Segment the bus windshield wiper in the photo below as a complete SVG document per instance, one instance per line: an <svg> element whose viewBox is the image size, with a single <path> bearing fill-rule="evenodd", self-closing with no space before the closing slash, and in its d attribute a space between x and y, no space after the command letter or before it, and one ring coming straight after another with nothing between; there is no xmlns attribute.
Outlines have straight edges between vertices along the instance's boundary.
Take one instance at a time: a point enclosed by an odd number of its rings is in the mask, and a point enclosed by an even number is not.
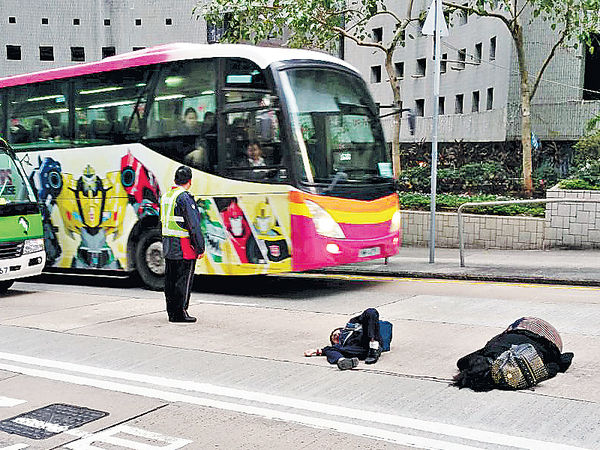
<svg viewBox="0 0 600 450"><path fill-rule="evenodd" d="M332 191L335 186L336 186L338 182L347 180L348 178L348 174L342 171L337 171L339 172L336 172L332 181L329 185L323 192L326 193Z"/></svg>

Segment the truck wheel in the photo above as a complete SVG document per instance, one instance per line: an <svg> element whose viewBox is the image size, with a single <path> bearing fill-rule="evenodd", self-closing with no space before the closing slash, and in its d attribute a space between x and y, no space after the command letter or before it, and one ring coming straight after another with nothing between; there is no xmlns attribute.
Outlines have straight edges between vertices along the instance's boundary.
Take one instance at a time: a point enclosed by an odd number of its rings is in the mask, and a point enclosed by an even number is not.
<svg viewBox="0 0 600 450"><path fill-rule="evenodd" d="M9 288L13 285L14 281L15 280L9 280L7 281L0 281L0 294L2 294L6 293Z"/></svg>
<svg viewBox="0 0 600 450"><path fill-rule="evenodd" d="M162 236L160 230L154 228L143 232L137 244L135 254L136 269L141 279L147 288L158 291L164 288L165 263L162 252Z"/></svg>

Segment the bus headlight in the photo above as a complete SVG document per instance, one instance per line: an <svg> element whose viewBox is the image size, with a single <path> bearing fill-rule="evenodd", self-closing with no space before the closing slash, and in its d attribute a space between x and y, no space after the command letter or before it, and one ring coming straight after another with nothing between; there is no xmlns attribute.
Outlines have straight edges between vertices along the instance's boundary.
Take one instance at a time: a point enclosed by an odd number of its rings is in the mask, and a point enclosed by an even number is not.
<svg viewBox="0 0 600 450"><path fill-rule="evenodd" d="M345 236L340 226L331 216L327 211L315 203L307 200L305 202L309 210L318 235L319 234L327 237L343 239Z"/></svg>
<svg viewBox="0 0 600 450"><path fill-rule="evenodd" d="M23 252L22 252L24 255L39 252L44 250L44 241L41 237L40 239L31 239L24 241Z"/></svg>
<svg viewBox="0 0 600 450"><path fill-rule="evenodd" d="M400 211L396 211L393 215L391 220L390 229L390 233L394 233L399 232L399 231L401 227L401 215Z"/></svg>

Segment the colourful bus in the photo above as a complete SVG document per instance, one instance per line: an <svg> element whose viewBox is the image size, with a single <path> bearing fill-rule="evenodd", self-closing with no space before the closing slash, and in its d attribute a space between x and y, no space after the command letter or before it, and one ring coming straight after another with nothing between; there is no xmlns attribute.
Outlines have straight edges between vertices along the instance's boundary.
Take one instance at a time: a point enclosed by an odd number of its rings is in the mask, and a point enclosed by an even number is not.
<svg viewBox="0 0 600 450"><path fill-rule="evenodd" d="M400 244L400 214L391 165L391 157L382 133L377 108L357 70L343 61L319 52L238 45L169 44L124 54L89 63L0 79L0 132L5 132L23 161L42 207L48 268L82 270L137 271L148 288L161 289L164 271L158 209L160 194L171 186L175 169L183 163L193 168L192 193L201 209L207 246L205 257L197 263L196 273L244 275L302 271L396 255Z"/></svg>
<svg viewBox="0 0 600 450"><path fill-rule="evenodd" d="M0 294L6 292L12 285L15 279L41 274L46 260L42 224L42 219L37 201L31 186L22 167L11 148L4 140L0 137Z"/></svg>

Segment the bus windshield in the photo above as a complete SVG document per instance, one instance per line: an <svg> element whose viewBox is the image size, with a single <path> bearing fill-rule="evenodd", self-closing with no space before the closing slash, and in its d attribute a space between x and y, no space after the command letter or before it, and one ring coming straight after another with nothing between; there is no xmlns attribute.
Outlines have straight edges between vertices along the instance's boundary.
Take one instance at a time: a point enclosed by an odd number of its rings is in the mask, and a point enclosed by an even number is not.
<svg viewBox="0 0 600 450"><path fill-rule="evenodd" d="M352 182L363 182L392 177L392 173L389 153L386 149L382 130L367 89L361 79L348 73L336 70L317 68L299 68L285 71L282 75L282 85L291 120L292 134L297 144L297 155L295 167L301 180L311 183Z"/></svg>
<svg viewBox="0 0 600 450"><path fill-rule="evenodd" d="M20 167L8 150L0 146L0 205L33 203L36 202L35 196Z"/></svg>

